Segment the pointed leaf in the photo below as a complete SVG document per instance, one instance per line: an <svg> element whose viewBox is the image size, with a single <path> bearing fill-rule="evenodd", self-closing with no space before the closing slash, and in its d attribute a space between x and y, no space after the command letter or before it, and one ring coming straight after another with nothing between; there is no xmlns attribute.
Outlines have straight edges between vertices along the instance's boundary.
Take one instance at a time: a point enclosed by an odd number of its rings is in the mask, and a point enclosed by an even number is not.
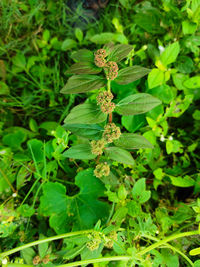
<svg viewBox="0 0 200 267"><path fill-rule="evenodd" d="M153 146L147 139L140 135L129 133L123 133L125 134L121 134L120 138L118 140L114 141L114 144L119 147L126 149L132 150L133 149L140 149L149 148L153 148Z"/></svg>
<svg viewBox="0 0 200 267"><path fill-rule="evenodd" d="M110 55L108 57L108 61L112 61L119 62L123 59L127 57L130 52L133 48L131 45L123 44L119 44L117 45L113 47L112 46L112 51Z"/></svg>
<svg viewBox="0 0 200 267"><path fill-rule="evenodd" d="M116 79L114 80L119 84L127 84L137 80L148 74L151 70L143 67L137 66L132 66L120 70Z"/></svg>
<svg viewBox="0 0 200 267"><path fill-rule="evenodd" d="M161 104L161 101L157 98L154 97L149 94L144 93L141 93L137 94L131 95L123 99L116 105L115 110L116 111L120 114L123 115L132 115L141 114L146 112Z"/></svg>
<svg viewBox="0 0 200 267"><path fill-rule="evenodd" d="M68 80L67 84L62 88L61 93L65 94L78 93L84 93L93 90L98 89L105 86L106 82L104 78L94 75L75 75L71 77Z"/></svg>
<svg viewBox="0 0 200 267"><path fill-rule="evenodd" d="M121 148L117 147L107 147L105 150L105 155L111 159L118 162L125 164L134 165L135 163L133 158L130 153L130 152L127 151Z"/></svg>
<svg viewBox="0 0 200 267"><path fill-rule="evenodd" d="M90 51L86 49L81 49L77 51L78 52L73 53L71 57L72 57L73 60L76 60L80 62L94 62L94 54Z"/></svg>
<svg viewBox="0 0 200 267"><path fill-rule="evenodd" d="M107 115L103 113L97 105L93 104L85 103L87 104L81 104L73 108L69 114L64 121L65 124L90 124L99 123L105 121L107 117Z"/></svg>
<svg viewBox="0 0 200 267"><path fill-rule="evenodd" d="M174 43L169 45L164 51L161 55L161 59L162 63L166 66L176 61L176 59L180 51L180 46L178 42L176 42Z"/></svg>
<svg viewBox="0 0 200 267"><path fill-rule="evenodd" d="M164 82L164 72L158 69L155 68L149 73L148 78L148 83L149 89L150 89L163 84Z"/></svg>
<svg viewBox="0 0 200 267"><path fill-rule="evenodd" d="M94 139L96 140L100 139L104 130L103 128L96 124L65 124L63 127L67 130L68 130L77 135L80 136L90 139Z"/></svg>
<svg viewBox="0 0 200 267"><path fill-rule="evenodd" d="M97 156L93 154L92 155L91 148L90 144L79 144L71 147L61 155L65 156L64 157L76 159L88 160L93 159Z"/></svg>
<svg viewBox="0 0 200 267"><path fill-rule="evenodd" d="M80 62L73 64L70 68L70 69L66 71L66 73L75 74L96 74L100 72L101 72L102 69L95 66L93 63L89 62Z"/></svg>

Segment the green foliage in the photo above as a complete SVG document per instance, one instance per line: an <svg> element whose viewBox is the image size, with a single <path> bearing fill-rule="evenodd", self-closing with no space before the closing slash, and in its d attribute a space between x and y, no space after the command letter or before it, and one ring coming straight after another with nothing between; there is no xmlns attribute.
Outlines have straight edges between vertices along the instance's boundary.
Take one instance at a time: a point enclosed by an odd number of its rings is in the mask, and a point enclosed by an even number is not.
<svg viewBox="0 0 200 267"><path fill-rule="evenodd" d="M0 0L0 198L0 265L5 266L63 266L64 264L86 266L154 266L190 266L199 267L200 177L199 149L200 113L199 107L200 93L200 35L200 0L171 1L137 1L133 0L105 1L76 1L30 0L12 1Z"/></svg>

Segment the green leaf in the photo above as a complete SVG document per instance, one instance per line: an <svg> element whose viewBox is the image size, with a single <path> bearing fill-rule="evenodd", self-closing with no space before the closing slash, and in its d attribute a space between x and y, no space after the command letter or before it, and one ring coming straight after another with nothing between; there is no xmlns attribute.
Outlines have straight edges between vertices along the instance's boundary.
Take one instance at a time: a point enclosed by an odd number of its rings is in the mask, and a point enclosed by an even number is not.
<svg viewBox="0 0 200 267"><path fill-rule="evenodd" d="M105 44L111 42L113 39L114 41L115 34L110 32L105 32L103 33L97 34L91 37L90 40L90 41L95 43L98 44Z"/></svg>
<svg viewBox="0 0 200 267"><path fill-rule="evenodd" d="M190 89L193 89L200 88L200 76L197 76L190 78L183 82L183 85Z"/></svg>
<svg viewBox="0 0 200 267"><path fill-rule="evenodd" d="M187 175L184 177L183 178L179 176L178 177L172 176L171 175L169 176L173 185L179 187L190 187L195 185L195 181L189 176Z"/></svg>
<svg viewBox="0 0 200 267"><path fill-rule="evenodd" d="M25 69L26 65L26 59L24 55L24 54L19 53L19 55L18 53L15 57L14 56L12 60L14 65L21 69Z"/></svg>
<svg viewBox="0 0 200 267"><path fill-rule="evenodd" d="M93 104L85 103L87 104L81 104L73 108L69 114L64 121L64 123L69 124L90 124L99 123L105 121L107 117L107 115L103 113L97 105Z"/></svg>
<svg viewBox="0 0 200 267"><path fill-rule="evenodd" d="M30 264L32 265L33 263L33 259L36 254L33 248L27 248L23 250L22 249L20 253L22 258L25 260L25 263Z"/></svg>
<svg viewBox="0 0 200 267"><path fill-rule="evenodd" d="M121 134L120 138L118 140L114 141L114 144L119 147L126 149L132 150L133 149L140 149L149 148L153 148L152 144L147 141L147 139L140 135L129 133L123 133L125 134Z"/></svg>
<svg viewBox="0 0 200 267"><path fill-rule="evenodd" d="M148 69L143 67L137 66L130 66L132 67L127 67L123 69L120 70L116 79L114 80L119 84L127 84L137 80L143 77L149 73L151 71Z"/></svg>
<svg viewBox="0 0 200 267"><path fill-rule="evenodd" d="M17 208L17 212L22 216L25 217L30 217L34 214L35 210L35 209L27 204L24 204L22 205Z"/></svg>
<svg viewBox="0 0 200 267"><path fill-rule="evenodd" d="M149 200L151 196L151 192L146 190L146 179L144 178L142 178L137 181L136 182L134 185L133 190L132 188L132 193L133 199L140 203L141 204L142 204Z"/></svg>
<svg viewBox="0 0 200 267"><path fill-rule="evenodd" d="M135 15L134 14L134 19L135 23L147 32L154 34L163 33L164 29L160 26L160 22L161 16L158 10L154 8L144 8L144 9Z"/></svg>
<svg viewBox="0 0 200 267"><path fill-rule="evenodd" d="M130 152L127 151L121 148L117 147L107 147L105 150L105 155L111 159L113 160L124 164L133 165L135 164L134 160Z"/></svg>
<svg viewBox="0 0 200 267"><path fill-rule="evenodd" d="M13 149L21 149L21 144L25 141L26 141L27 136L25 132L18 130L14 131L12 132L14 133L9 133L4 135L2 140L4 145L6 145L12 148Z"/></svg>
<svg viewBox="0 0 200 267"><path fill-rule="evenodd" d="M82 42L83 38L83 33L81 29L79 28L75 28L75 35L79 42Z"/></svg>
<svg viewBox="0 0 200 267"><path fill-rule="evenodd" d="M71 147L61 155L65 156L64 157L76 159L88 160L93 159L97 156L91 153L91 148L90 144L79 144Z"/></svg>
<svg viewBox="0 0 200 267"><path fill-rule="evenodd" d="M197 29L197 24L189 21L182 21L182 27L183 33L184 35L191 34L195 33L195 32Z"/></svg>
<svg viewBox="0 0 200 267"><path fill-rule="evenodd" d="M147 93L148 93L156 97L162 101L164 103L169 104L174 98L173 88L165 84L158 86L148 90Z"/></svg>
<svg viewBox="0 0 200 267"><path fill-rule="evenodd" d="M77 44L76 41L72 40L74 39L69 39L69 38L65 40L64 40L61 46L61 50L64 51L70 50L71 49L75 47L76 47Z"/></svg>
<svg viewBox="0 0 200 267"><path fill-rule="evenodd" d="M125 44L119 44L113 47L111 52L107 59L108 61L112 61L119 62L123 59L126 58L133 48L133 46Z"/></svg>
<svg viewBox="0 0 200 267"><path fill-rule="evenodd" d="M95 66L93 63L89 62L80 62L73 64L70 68L70 69L66 71L66 73L75 74L96 74L100 72L101 72L102 69Z"/></svg>
<svg viewBox="0 0 200 267"><path fill-rule="evenodd" d="M107 203L98 200L98 198L105 196L104 194L105 188L102 182L97 178L93 174L93 169L88 169L78 173L78 174L75 178L75 185L80 188L80 192L72 197L66 195L66 187L59 183L49 182L43 185L43 194L40 200L40 209L41 213L45 216L50 216L50 226L55 230L57 234L64 233L69 231L73 228L74 230L79 229L85 229L92 228L98 220L102 220L104 223L109 214L109 207Z"/></svg>
<svg viewBox="0 0 200 267"><path fill-rule="evenodd" d="M68 80L67 84L61 89L61 93L66 94L84 93L93 90L98 89L105 86L106 80L101 77L94 75L75 75L68 79Z"/></svg>
<svg viewBox="0 0 200 267"><path fill-rule="evenodd" d="M42 243L38 245L39 256L42 258L44 258L47 254L48 246L48 242L44 242L46 243ZM47 238L42 234L40 234L39 237L40 240L43 239Z"/></svg>
<svg viewBox="0 0 200 267"><path fill-rule="evenodd" d="M29 140L27 144L28 144L28 147L30 151L30 154L32 155L34 162L35 160L38 164L38 162L42 162L43 160L44 155L43 154L43 142L39 140L35 139L31 139L33 140Z"/></svg>
<svg viewBox="0 0 200 267"><path fill-rule="evenodd" d="M174 43L169 45L164 51L161 55L161 57L160 57L163 64L166 66L176 61L176 59L180 51L180 46L178 42L176 42Z"/></svg>
<svg viewBox="0 0 200 267"><path fill-rule="evenodd" d="M2 81L0 81L0 95L8 95L10 91L8 86L7 85L7 84Z"/></svg>
<svg viewBox="0 0 200 267"><path fill-rule="evenodd" d="M123 115L132 115L141 114L146 112L161 104L161 101L157 98L154 97L149 94L144 93L141 93L137 94L131 95L123 99L116 105L115 110L116 111L120 114Z"/></svg>
<svg viewBox="0 0 200 267"><path fill-rule="evenodd" d="M66 124L62 126L67 130L68 130L77 135L80 136L90 139L96 140L100 139L104 130L103 128L96 124Z"/></svg>
<svg viewBox="0 0 200 267"><path fill-rule="evenodd" d="M94 54L90 51L86 49L81 49L77 51L78 52L73 53L71 57L72 57L73 60L76 60L80 62L94 62Z"/></svg>
<svg viewBox="0 0 200 267"><path fill-rule="evenodd" d="M138 114L138 115L122 116L121 121L123 126L130 132L134 132L138 130L143 126L144 126L146 122L145 117L145 115L143 114Z"/></svg>
<svg viewBox="0 0 200 267"><path fill-rule="evenodd" d="M149 74L148 77L148 86L150 90L152 88L158 86L164 83L164 74L161 70L157 69L154 68Z"/></svg>

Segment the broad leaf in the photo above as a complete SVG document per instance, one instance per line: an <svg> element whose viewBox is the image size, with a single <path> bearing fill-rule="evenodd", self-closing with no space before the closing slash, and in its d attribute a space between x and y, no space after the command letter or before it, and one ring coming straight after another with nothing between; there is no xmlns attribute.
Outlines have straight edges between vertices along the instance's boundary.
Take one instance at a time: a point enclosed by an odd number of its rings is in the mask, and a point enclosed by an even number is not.
<svg viewBox="0 0 200 267"><path fill-rule="evenodd" d="M149 73L148 78L148 85L149 89L150 89L163 84L164 82L164 72L158 69L155 68Z"/></svg>
<svg viewBox="0 0 200 267"><path fill-rule="evenodd" d="M200 88L200 76L196 76L191 78L190 78L183 82L183 85L190 89Z"/></svg>
<svg viewBox="0 0 200 267"><path fill-rule="evenodd" d="M180 46L178 42L176 42L174 43L169 45L164 51L161 55L161 59L162 63L166 66L176 61L176 59L180 51Z"/></svg>
<svg viewBox="0 0 200 267"><path fill-rule="evenodd" d="M137 94L131 95L123 99L116 105L115 110L116 111L120 114L123 115L132 115L141 114L146 112L161 104L161 101L157 98L154 97L149 94L144 93L141 93Z"/></svg>
<svg viewBox="0 0 200 267"><path fill-rule="evenodd" d="M45 216L50 216L50 226L55 230L57 234L64 233L72 230L81 229L85 229L92 228L99 219L103 222L107 219L109 212L109 205L97 199L104 196L105 187L101 181L93 175L93 169L88 169L78 173L78 174L75 178L75 185L80 188L80 192L72 197L66 195L66 187L59 183L49 182L43 185L43 194L40 200L40 212Z"/></svg>
<svg viewBox="0 0 200 267"><path fill-rule="evenodd" d="M111 159L118 162L125 164L134 165L135 163L133 158L130 153L130 152L127 151L121 148L117 147L107 147L105 150L105 155Z"/></svg>
<svg viewBox="0 0 200 267"><path fill-rule="evenodd" d="M105 80L101 77L94 75L75 75L71 77L68 80L67 84L62 88L61 93L65 94L69 94L74 93L72 94L79 93L83 93L96 89L98 89L105 86Z"/></svg>
<svg viewBox="0 0 200 267"><path fill-rule="evenodd" d="M85 137L89 139L93 139L97 140L100 139L104 130L103 128L96 124L67 124L63 125L64 128L79 136Z"/></svg>
<svg viewBox="0 0 200 267"><path fill-rule="evenodd" d="M80 62L94 62L94 54L90 51L86 49L81 49L77 51L78 52L73 53L71 57L74 59L72 60L76 60Z"/></svg>
<svg viewBox="0 0 200 267"><path fill-rule="evenodd" d="M137 66L132 66L120 70L116 79L114 80L119 84L127 84L137 80L141 78L150 72L151 70L148 69L143 67Z"/></svg>
<svg viewBox="0 0 200 267"><path fill-rule="evenodd" d="M75 74L96 74L100 72L101 72L102 69L95 66L93 63L89 62L80 62L73 64L70 68L70 69L66 71L66 73Z"/></svg>
<svg viewBox="0 0 200 267"><path fill-rule="evenodd" d="M33 159L36 163L41 162L42 162L44 158L43 147L43 142L39 140L35 139L31 139L33 140L29 140L27 144L28 144L28 147L30 151L30 153Z"/></svg>
<svg viewBox="0 0 200 267"><path fill-rule="evenodd" d="M140 204L144 203L149 200L150 196L151 196L151 192L146 190L146 179L144 178L142 178L137 181L136 182L134 185L133 190L132 188L132 193L133 199L140 203Z"/></svg>
<svg viewBox="0 0 200 267"><path fill-rule="evenodd" d="M140 135L129 133L123 133L118 140L114 141L114 144L119 147L126 149L132 150L133 149L140 149L149 148L153 148L153 146L147 139Z"/></svg>
<svg viewBox="0 0 200 267"><path fill-rule="evenodd" d="M64 121L65 124L90 124L99 123L105 121L107 117L107 115L103 113L97 105L93 104L85 103L87 104L81 104L73 108L69 114Z"/></svg>
<svg viewBox="0 0 200 267"><path fill-rule="evenodd" d="M88 160L93 159L97 156L91 153L91 148L90 144L79 144L71 147L61 155L65 156L64 157L76 159Z"/></svg>
<svg viewBox="0 0 200 267"><path fill-rule="evenodd" d="M191 187L195 185L195 181L189 176L187 175L184 177L183 178L179 176L178 177L172 176L170 175L171 182L174 186L181 187Z"/></svg>
<svg viewBox="0 0 200 267"><path fill-rule="evenodd" d="M130 52L133 48L133 46L124 44L119 44L113 47L111 52L109 56L108 57L108 61L112 61L119 62L123 59L127 57Z"/></svg>

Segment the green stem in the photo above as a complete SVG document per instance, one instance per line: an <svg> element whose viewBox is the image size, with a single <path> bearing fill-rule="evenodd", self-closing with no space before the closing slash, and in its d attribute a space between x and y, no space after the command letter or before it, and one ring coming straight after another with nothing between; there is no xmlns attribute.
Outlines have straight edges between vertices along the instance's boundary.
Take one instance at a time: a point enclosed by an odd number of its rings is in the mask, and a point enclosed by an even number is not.
<svg viewBox="0 0 200 267"><path fill-rule="evenodd" d="M191 266L194 266L193 262L181 251L175 247L167 243L165 245L166 247L171 249L172 250L176 252L184 258L185 258L186 262L187 260L188 262ZM154 237L147 235L143 235L143 237L153 240L157 242L161 241L160 240Z"/></svg>
<svg viewBox="0 0 200 267"><path fill-rule="evenodd" d="M14 187L13 187L9 180L7 176L1 168L0 170L0 174L1 172L2 176L7 183L10 187L14 194L16 191Z"/></svg>
<svg viewBox="0 0 200 267"><path fill-rule="evenodd" d="M111 92L111 80L108 80L107 82L107 86L108 92Z"/></svg>
<svg viewBox="0 0 200 267"><path fill-rule="evenodd" d="M87 260L78 261L73 263L63 264L65 265L59 265L59 267L69 267L82 266L86 264L90 264L94 263L110 261L128 261L132 259L132 257L130 256L126 256L127 255L123 256L120 256L106 257L93 259Z"/></svg>
<svg viewBox="0 0 200 267"><path fill-rule="evenodd" d="M137 256L141 256L154 249L162 245L167 243L168 242L178 238L194 235L198 235L199 233L199 231L197 230L195 231L185 232L183 233L172 235L162 240L155 243L141 251L137 253Z"/></svg>
<svg viewBox="0 0 200 267"><path fill-rule="evenodd" d="M9 263L5 266L8 267L33 267L34 265L21 264L17 263Z"/></svg>
<svg viewBox="0 0 200 267"><path fill-rule="evenodd" d="M71 237L71 236L82 235L87 234L95 231L92 229L90 230L86 230L80 231L69 233L58 235L51 237L35 241L18 247L2 253L0 253L0 257L4 257L17 252L27 248L30 247L40 244L48 242L55 240Z"/></svg>

